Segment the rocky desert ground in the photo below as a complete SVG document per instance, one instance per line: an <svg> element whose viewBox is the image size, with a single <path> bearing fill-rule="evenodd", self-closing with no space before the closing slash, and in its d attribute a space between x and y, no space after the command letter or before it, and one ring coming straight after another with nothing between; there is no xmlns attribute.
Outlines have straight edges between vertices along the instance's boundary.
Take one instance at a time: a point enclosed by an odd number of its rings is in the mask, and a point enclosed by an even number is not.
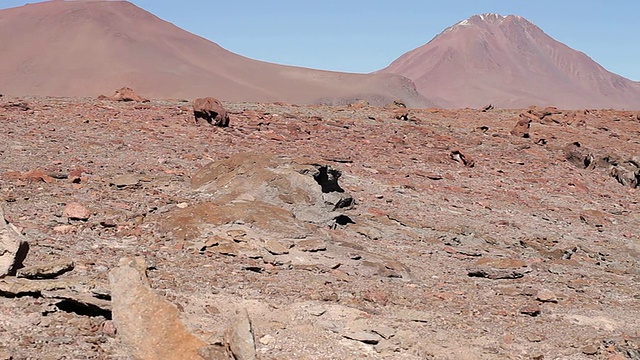
<svg viewBox="0 0 640 360"><path fill-rule="evenodd" d="M4 97L0 97L0 204L5 221L0 221L2 278L0 282L0 359L640 359L640 194L640 113L611 110L506 109L405 109L401 103L375 108L362 101L348 106L298 106L281 103L223 103L231 118L228 128L195 123L190 101L122 102L90 98Z"/></svg>

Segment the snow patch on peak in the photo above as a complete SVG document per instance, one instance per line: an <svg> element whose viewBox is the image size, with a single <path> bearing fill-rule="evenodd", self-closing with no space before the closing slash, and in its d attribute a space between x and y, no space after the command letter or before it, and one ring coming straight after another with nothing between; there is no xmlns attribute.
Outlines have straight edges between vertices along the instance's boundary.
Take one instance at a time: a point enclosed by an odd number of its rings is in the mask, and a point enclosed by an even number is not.
<svg viewBox="0 0 640 360"><path fill-rule="evenodd" d="M481 20L486 21L502 20L506 18L505 16L499 14L493 13L485 13L483 14L477 15Z"/></svg>
<svg viewBox="0 0 640 360"><path fill-rule="evenodd" d="M485 13L481 14L474 15L451 26L445 29L441 34L444 34L456 29L463 27L468 27L479 26L483 28L484 24L495 25L493 24L500 25L505 20L510 18L514 18L518 20L522 20L527 21L523 17L516 15L510 15L506 16L495 13Z"/></svg>

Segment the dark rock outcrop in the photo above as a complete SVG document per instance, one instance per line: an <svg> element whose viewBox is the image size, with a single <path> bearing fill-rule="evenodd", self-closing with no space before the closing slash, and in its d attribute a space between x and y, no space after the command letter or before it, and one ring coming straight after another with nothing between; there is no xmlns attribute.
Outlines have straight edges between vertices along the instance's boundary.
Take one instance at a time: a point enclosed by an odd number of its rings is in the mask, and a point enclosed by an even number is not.
<svg viewBox="0 0 640 360"><path fill-rule="evenodd" d="M196 123L197 124L205 123L221 127L225 127L229 126L229 116L220 101L211 97L199 98L194 100L193 111Z"/></svg>

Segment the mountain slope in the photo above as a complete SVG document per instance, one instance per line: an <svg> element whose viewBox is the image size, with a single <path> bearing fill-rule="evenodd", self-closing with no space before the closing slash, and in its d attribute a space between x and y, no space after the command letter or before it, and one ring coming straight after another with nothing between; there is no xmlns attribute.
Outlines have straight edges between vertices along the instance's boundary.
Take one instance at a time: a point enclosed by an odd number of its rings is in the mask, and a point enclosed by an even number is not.
<svg viewBox="0 0 640 360"><path fill-rule="evenodd" d="M484 14L474 16L446 29L428 43L401 56L379 73L391 73L403 75L414 81L419 92L431 98L438 99L448 107L479 107L490 103L502 107L525 107L531 105L551 105L563 108L617 108L640 109L640 83L629 80L606 70L583 53L574 50L550 37L534 24L523 18L515 15L503 16L495 14Z"/></svg>
<svg viewBox="0 0 640 360"><path fill-rule="evenodd" d="M416 92L412 82L403 77L391 74L349 74L278 65L250 59L230 52L212 42L187 32L125 1L50 1L0 11L0 92L16 95L95 96L128 85L146 97L167 98L210 96L233 101L281 101L304 104L315 103L320 101L337 103L363 99L380 104L399 98L414 106L427 106L431 104Z"/></svg>

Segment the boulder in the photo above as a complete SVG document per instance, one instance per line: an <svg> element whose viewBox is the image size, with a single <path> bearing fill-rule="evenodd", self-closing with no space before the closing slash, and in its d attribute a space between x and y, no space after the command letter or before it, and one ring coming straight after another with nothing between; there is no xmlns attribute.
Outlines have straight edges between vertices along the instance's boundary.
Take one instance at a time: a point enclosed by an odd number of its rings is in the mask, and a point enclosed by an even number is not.
<svg viewBox="0 0 640 360"><path fill-rule="evenodd" d="M551 107L539 108L540 107L533 106L528 109L527 113L528 113L536 117L541 120L545 119L547 117L555 115L560 115L564 113L555 107Z"/></svg>
<svg viewBox="0 0 640 360"><path fill-rule="evenodd" d="M15 275L16 271L22 267L22 263L27 255L29 247L27 240L14 226L5 220L4 211L0 206L0 278L10 275Z"/></svg>
<svg viewBox="0 0 640 360"><path fill-rule="evenodd" d="M71 220L79 220L84 221L88 220L92 213L84 206L79 203L75 202L71 202L66 205L63 210L63 216Z"/></svg>
<svg viewBox="0 0 640 360"><path fill-rule="evenodd" d="M585 147L579 142L574 142L566 145L563 149L564 154L566 160L573 164L577 167L582 168L587 168L595 166L594 157L589 149Z"/></svg>
<svg viewBox="0 0 640 360"><path fill-rule="evenodd" d="M192 188L202 193L203 201L181 208L177 208L163 215L159 221L162 230L180 240L194 240L205 234L202 229L214 227L221 229L229 224L242 224L257 231L277 236L281 239L300 239L315 235L326 240L326 234L322 235L321 227L344 225L343 211L353 206L355 200L339 186L340 171L326 164L308 159L299 159L268 154L241 153L232 156L225 160L216 161L205 166L193 175L191 182Z"/></svg>
<svg viewBox="0 0 640 360"><path fill-rule="evenodd" d="M403 107L398 107L400 108L394 109L393 114L394 112L394 118L398 120L402 120L406 121L409 120L409 110Z"/></svg>
<svg viewBox="0 0 640 360"><path fill-rule="evenodd" d="M487 112L494 109L494 105L490 104L485 106L480 110L483 112Z"/></svg>
<svg viewBox="0 0 640 360"><path fill-rule="evenodd" d="M635 162L631 161L627 161L615 166L611 166L609 174L617 180L621 184L633 188L637 188L640 184L640 168Z"/></svg>
<svg viewBox="0 0 640 360"><path fill-rule="evenodd" d="M211 97L199 98L194 100L193 109L196 124L201 124L203 121L209 124L221 127L225 127L229 126L229 116L220 101Z"/></svg>
<svg viewBox="0 0 640 360"><path fill-rule="evenodd" d="M530 137L529 133L530 125L532 121L530 114L524 113L519 115L519 118L514 127L511 131L511 135L523 138L528 138Z"/></svg>
<svg viewBox="0 0 640 360"><path fill-rule="evenodd" d="M234 155L227 159L208 164L198 171L192 178L191 185L196 190L215 195L219 203L227 203L239 200L256 199L284 209L290 210L299 218L308 210L313 209L326 216L315 222L323 222L338 215L330 212L351 207L354 199L339 186L339 179L343 173L331 166L315 160L249 152Z"/></svg>
<svg viewBox="0 0 640 360"><path fill-rule="evenodd" d="M112 314L114 323L117 329L117 334L121 341L129 347L132 358L144 360L178 359L193 360L205 359L197 351L208 346L206 343L190 333L179 318L178 308L151 290L145 271L147 267L143 258L122 258L118 266L111 271L109 275L112 299Z"/></svg>
<svg viewBox="0 0 640 360"><path fill-rule="evenodd" d="M232 354L234 359L239 360L255 360L257 357L254 335L251 322L248 313L246 309L242 309L237 313L235 321L227 330L225 334L225 341L228 351Z"/></svg>
<svg viewBox="0 0 640 360"><path fill-rule="evenodd" d="M121 101L128 102L149 102L149 100L144 98L140 96L132 89L127 87L123 87L122 89L116 90L113 96L109 97L102 95L97 98L103 100Z"/></svg>
<svg viewBox="0 0 640 360"><path fill-rule="evenodd" d="M464 154L460 151L459 150L455 150L450 153L450 158L455 161L467 167L473 167L475 166L475 162L473 158Z"/></svg>
<svg viewBox="0 0 640 360"><path fill-rule="evenodd" d="M388 109L407 108L406 104L403 100L399 99L397 99L392 102L385 105L384 108Z"/></svg>

